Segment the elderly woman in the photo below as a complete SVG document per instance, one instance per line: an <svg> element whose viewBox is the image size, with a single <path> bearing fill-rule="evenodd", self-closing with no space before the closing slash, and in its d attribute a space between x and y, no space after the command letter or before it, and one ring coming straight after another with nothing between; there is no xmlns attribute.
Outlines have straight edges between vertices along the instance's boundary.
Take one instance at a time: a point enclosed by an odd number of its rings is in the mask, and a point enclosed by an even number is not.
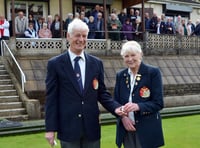
<svg viewBox="0 0 200 148"><path fill-rule="evenodd" d="M153 66L147 65L142 62L142 54L141 46L135 41L128 41L122 46L121 54L125 63L127 67L116 74L116 82L114 94L114 97L118 103L119 103L125 106L120 109L127 113L129 115L118 118L117 123L117 130L116 143L118 146L120 148L123 143L124 148L156 148L164 145L164 141L162 129L161 118L159 112L163 107L163 100L162 83L161 74L158 68Z"/></svg>
<svg viewBox="0 0 200 148"><path fill-rule="evenodd" d="M120 21L118 19L117 15L115 13L111 13L110 18L108 21L108 26L107 24L108 30L109 32L110 30L109 36L111 40L119 41L120 39L120 31L122 27L122 25Z"/></svg>
<svg viewBox="0 0 200 148"><path fill-rule="evenodd" d="M47 28L47 23L43 23L43 29L42 27L39 31L39 38L52 38L52 34L50 29Z"/></svg>

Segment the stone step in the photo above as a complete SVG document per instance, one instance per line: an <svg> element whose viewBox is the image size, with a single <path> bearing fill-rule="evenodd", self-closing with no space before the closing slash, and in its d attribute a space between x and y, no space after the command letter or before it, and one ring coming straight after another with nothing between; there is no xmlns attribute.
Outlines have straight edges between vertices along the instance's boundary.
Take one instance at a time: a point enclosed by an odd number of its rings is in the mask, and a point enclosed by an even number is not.
<svg viewBox="0 0 200 148"><path fill-rule="evenodd" d="M19 115L23 115L27 113L26 112L25 108L18 108L14 109L1 109L0 112L0 117L6 117L7 115L7 117Z"/></svg>
<svg viewBox="0 0 200 148"><path fill-rule="evenodd" d="M4 69L2 69L4 70L0 69L0 75L4 74L8 74L8 72Z"/></svg>
<svg viewBox="0 0 200 148"><path fill-rule="evenodd" d="M23 107L22 102L3 102L5 103L0 103L0 110L3 109L9 109L22 108Z"/></svg>
<svg viewBox="0 0 200 148"><path fill-rule="evenodd" d="M0 85L12 84L12 80L10 79L2 79L4 80L0 80Z"/></svg>
<svg viewBox="0 0 200 148"><path fill-rule="evenodd" d="M14 89L14 85L12 84L8 84L6 85L0 85L0 90L10 90Z"/></svg>
<svg viewBox="0 0 200 148"><path fill-rule="evenodd" d="M10 90L0 90L0 96L12 96L17 95L17 91L14 89Z"/></svg>
<svg viewBox="0 0 200 148"><path fill-rule="evenodd" d="M13 102L18 102L19 100L19 96L15 95L17 96L0 96L0 103Z"/></svg>
<svg viewBox="0 0 200 148"><path fill-rule="evenodd" d="M1 75L0 76L0 80L6 79L10 79L10 76L7 74L3 74Z"/></svg>
<svg viewBox="0 0 200 148"><path fill-rule="evenodd" d="M28 120L28 115L26 114L22 114L24 115L20 115L6 116L1 116L0 119L5 119L13 121L23 121Z"/></svg>
<svg viewBox="0 0 200 148"><path fill-rule="evenodd" d="M0 70L5 70L5 66L0 64Z"/></svg>

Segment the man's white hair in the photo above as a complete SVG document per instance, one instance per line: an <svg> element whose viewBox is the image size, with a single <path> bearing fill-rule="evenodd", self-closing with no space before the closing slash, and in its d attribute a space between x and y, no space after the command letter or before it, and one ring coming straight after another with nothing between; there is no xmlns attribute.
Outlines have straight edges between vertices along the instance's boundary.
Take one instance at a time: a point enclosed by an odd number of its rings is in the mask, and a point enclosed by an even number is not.
<svg viewBox="0 0 200 148"><path fill-rule="evenodd" d="M88 25L84 22L81 20L77 18L76 18L68 25L68 30L67 31L71 36L73 33L74 29L77 29L86 30L88 35L89 30Z"/></svg>
<svg viewBox="0 0 200 148"><path fill-rule="evenodd" d="M128 53L136 53L134 52L139 53L143 54L142 51L141 47L139 43L135 41L129 41L125 43L122 47L121 52L121 56L123 57Z"/></svg>

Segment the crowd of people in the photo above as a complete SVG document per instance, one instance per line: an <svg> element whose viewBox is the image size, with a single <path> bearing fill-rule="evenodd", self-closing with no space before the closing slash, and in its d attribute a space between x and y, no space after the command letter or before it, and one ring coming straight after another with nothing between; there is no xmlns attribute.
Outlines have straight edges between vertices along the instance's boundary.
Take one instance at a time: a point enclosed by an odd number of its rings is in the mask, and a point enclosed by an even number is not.
<svg viewBox="0 0 200 148"><path fill-rule="evenodd" d="M9 38L10 34L9 31L12 32L12 25L15 25L15 31L16 37L21 38L21 37L30 38L62 38L62 28L66 32L69 24L74 18L78 18L87 24L90 30L89 32L88 39L105 39L105 26L107 26L108 36L111 40L142 40L142 31L143 33L142 24L142 17L139 10L134 8L124 9L118 13L117 9L113 9L106 19L106 21L104 17L104 11L103 6L96 5L93 10L87 12L85 6L81 6L75 14L71 13L68 13L66 19L61 20L60 16L57 13L54 17L50 14L46 19L42 16L36 19L32 14L29 14L27 18L21 10L18 14L14 20L9 22L6 20L4 16L0 15L0 38L4 37ZM200 21L198 18L195 25L191 20L187 20L179 15L175 21L172 17L167 17L163 14L159 17L155 12L151 18L147 11L144 15L145 26L145 30L152 33L161 34L176 34L189 36L196 35L200 35Z"/></svg>

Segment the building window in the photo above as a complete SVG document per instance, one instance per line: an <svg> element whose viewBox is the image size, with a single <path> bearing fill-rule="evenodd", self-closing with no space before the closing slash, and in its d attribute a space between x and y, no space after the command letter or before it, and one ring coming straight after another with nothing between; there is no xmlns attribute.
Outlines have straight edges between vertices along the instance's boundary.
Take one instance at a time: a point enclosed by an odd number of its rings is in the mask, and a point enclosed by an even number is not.
<svg viewBox="0 0 200 148"><path fill-rule="evenodd" d="M14 4L15 14L16 16L19 11L23 11L26 17L27 16L30 14L32 14L36 20L37 19L40 17L44 17L46 18L48 14L48 2L43 2L27 1L29 2L25 1L15 1ZM12 12L12 4L11 0L7 1L7 19L10 20L11 20Z"/></svg>

